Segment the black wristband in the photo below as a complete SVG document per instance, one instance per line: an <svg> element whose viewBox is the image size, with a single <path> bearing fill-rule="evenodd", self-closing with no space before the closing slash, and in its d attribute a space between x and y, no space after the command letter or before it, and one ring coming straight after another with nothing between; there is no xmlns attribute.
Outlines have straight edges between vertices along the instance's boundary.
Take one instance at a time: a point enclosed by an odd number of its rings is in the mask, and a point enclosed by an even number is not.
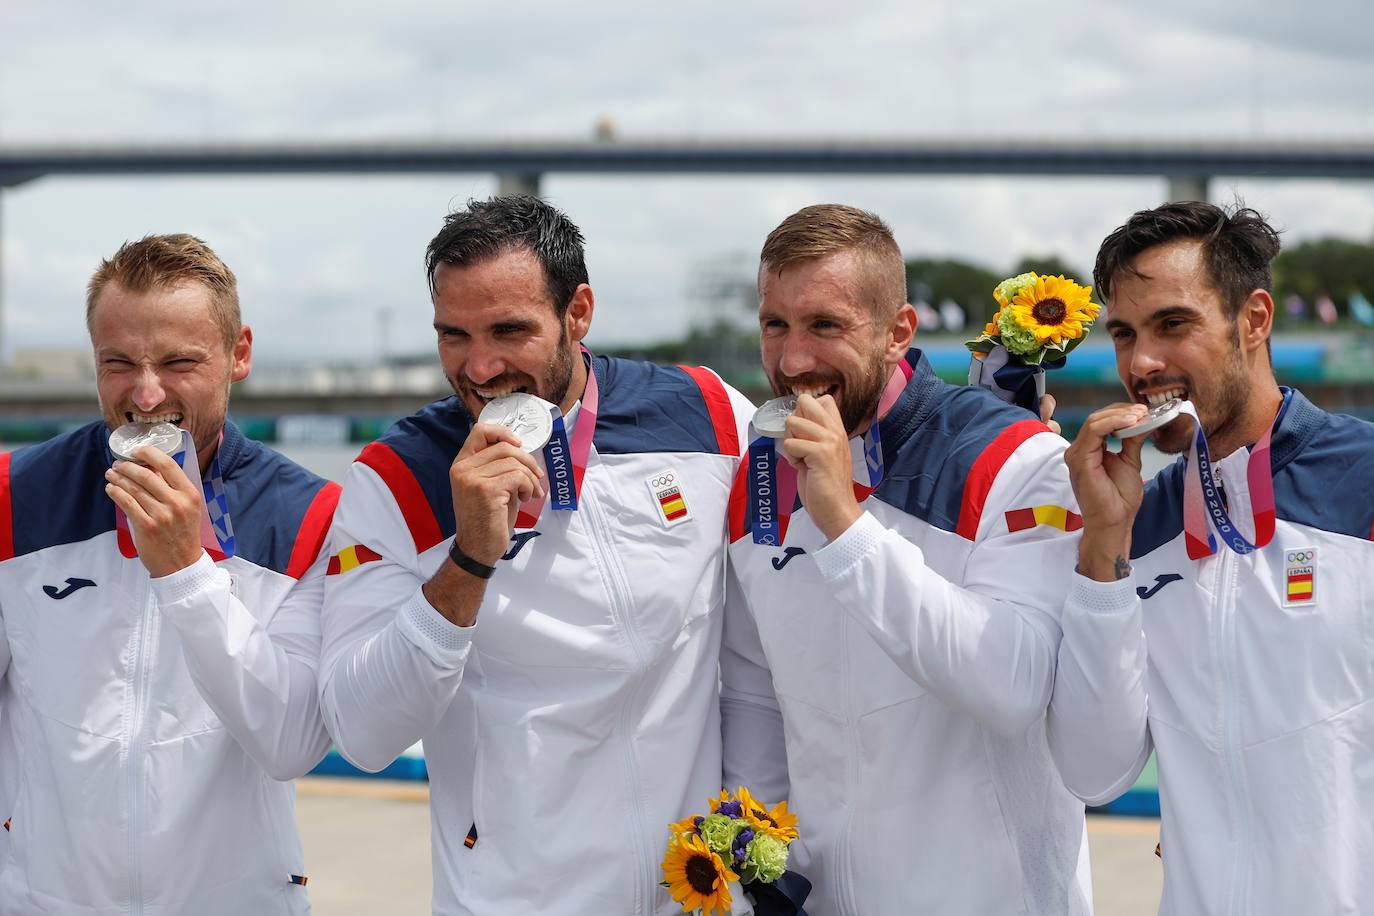
<svg viewBox="0 0 1374 916"><path fill-rule="evenodd" d="M495 567L484 564L468 556L459 549L456 538L449 549L449 557L452 562L461 569L474 576L483 579L489 579L495 573Z"/></svg>

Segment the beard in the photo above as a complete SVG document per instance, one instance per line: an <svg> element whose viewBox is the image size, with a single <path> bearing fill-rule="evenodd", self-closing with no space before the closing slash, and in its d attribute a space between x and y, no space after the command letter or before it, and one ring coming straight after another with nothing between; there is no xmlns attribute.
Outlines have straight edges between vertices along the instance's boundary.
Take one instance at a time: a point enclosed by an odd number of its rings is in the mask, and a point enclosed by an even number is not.
<svg viewBox="0 0 1374 916"><path fill-rule="evenodd" d="M1224 436L1243 420L1247 403L1251 394L1250 383L1239 353L1235 352L1230 361L1195 387L1190 380L1180 378L1179 383L1185 388L1197 411L1204 433L1210 441ZM1194 425L1187 417L1180 417L1151 434L1151 441L1164 454L1178 454L1188 451L1194 439Z"/></svg>
<svg viewBox="0 0 1374 916"><path fill-rule="evenodd" d="M482 383L480 387L490 389L507 387L524 389L525 393L532 394L560 407L567 396L572 381L575 355L566 347L566 330L560 336L559 344L551 359L542 369L537 377L517 372L508 372ZM471 402L485 403L484 399L477 395L472 385L461 378L448 378L449 383L456 396L461 412L469 422L477 422L472 410Z"/></svg>
<svg viewBox="0 0 1374 916"><path fill-rule="evenodd" d="M887 383L890 369L880 354L849 377L841 373L813 373L795 377L775 376L769 379L775 395L779 396L800 389L827 389L838 384L837 406L847 434L851 437L873 420L883 390Z"/></svg>

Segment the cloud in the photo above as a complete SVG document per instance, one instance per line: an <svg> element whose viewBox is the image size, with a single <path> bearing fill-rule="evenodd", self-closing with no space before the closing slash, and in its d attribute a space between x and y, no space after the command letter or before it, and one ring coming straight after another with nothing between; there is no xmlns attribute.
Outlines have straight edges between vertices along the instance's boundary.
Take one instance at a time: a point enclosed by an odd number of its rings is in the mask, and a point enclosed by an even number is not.
<svg viewBox="0 0 1374 916"><path fill-rule="evenodd" d="M1079 4L977 0L767 5L716 0L672 6L609 2L492 4L248 2L197 11L163 1L120 6L92 2L0 5L0 144L542 137L587 137L597 117L609 114L624 137L1255 137L1374 136L1374 76L1363 41L1374 29L1374 11L1365 0L1255 8L1238 0ZM381 350L425 350L433 345L419 256L447 208L495 187L491 175L421 177L48 179L3 192L6 347L85 343L79 310L85 277L120 242L155 230L202 233L238 272L261 361L375 357ZM907 253L963 257L999 270L1023 255L1055 253L1086 269L1102 236L1134 210L1163 200L1163 180L797 176L658 177L549 175L544 190L584 227L598 304L593 343L672 337L687 327L702 307L691 293L703 264L725 254L750 264L769 228L802 205L832 199L869 207L889 219ZM1336 233L1368 237L1374 229L1374 187L1367 183L1239 182L1248 200L1289 228L1288 239Z"/></svg>

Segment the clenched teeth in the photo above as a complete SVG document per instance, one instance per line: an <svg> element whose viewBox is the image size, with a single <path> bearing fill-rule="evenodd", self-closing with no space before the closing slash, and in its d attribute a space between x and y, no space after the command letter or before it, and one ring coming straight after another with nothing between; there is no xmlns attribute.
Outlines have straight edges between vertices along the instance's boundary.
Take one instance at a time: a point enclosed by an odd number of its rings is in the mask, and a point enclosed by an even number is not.
<svg viewBox="0 0 1374 916"><path fill-rule="evenodd" d="M126 412L127 421L131 423L146 424L169 423L175 425L180 424L184 418L182 414L178 413L170 413L154 415L129 412Z"/></svg>
<svg viewBox="0 0 1374 916"><path fill-rule="evenodd" d="M1175 399L1182 399L1185 393L1184 389L1180 388L1175 388L1164 391L1153 393L1146 395L1147 404L1151 407L1155 407Z"/></svg>
<svg viewBox="0 0 1374 916"><path fill-rule="evenodd" d="M527 390L525 386L507 386L500 388L487 391L476 388L472 389L476 395L486 401L490 401L516 393L523 393Z"/></svg>

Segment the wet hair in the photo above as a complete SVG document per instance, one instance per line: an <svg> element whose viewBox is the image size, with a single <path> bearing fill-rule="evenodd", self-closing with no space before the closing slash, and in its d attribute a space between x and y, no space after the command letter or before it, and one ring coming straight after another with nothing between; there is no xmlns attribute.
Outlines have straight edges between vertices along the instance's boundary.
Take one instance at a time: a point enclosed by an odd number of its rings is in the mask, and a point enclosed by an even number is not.
<svg viewBox="0 0 1374 916"><path fill-rule="evenodd" d="M187 234L148 235L139 240L123 244L113 256L103 260L87 284L86 317L88 331L92 330L95 307L102 292L112 283L134 293L170 289L188 283L198 284L210 293L212 317L222 333L227 351L233 348L242 327L235 275L203 240Z"/></svg>
<svg viewBox="0 0 1374 916"><path fill-rule="evenodd" d="M1139 211L1106 237L1099 249L1093 273L1097 292L1105 303L1110 301L1113 282L1123 273L1144 277L1133 264L1137 256L1148 249L1181 240L1195 240L1201 243L1204 263L1213 286L1219 294L1226 318L1234 323L1247 297L1258 288L1273 293L1272 263L1280 251L1279 233L1256 211L1238 204L1230 211L1206 202L1189 201L1164 204L1154 209Z"/></svg>
<svg viewBox="0 0 1374 916"><path fill-rule="evenodd" d="M564 213L537 197L526 195L506 195L481 201L469 200L465 208L448 214L441 229L427 246L425 266L430 289L433 293L435 273L440 265L473 266L511 252L524 250L534 255L541 264L549 296L558 317L564 315L578 286L589 282L584 256L584 239L580 230Z"/></svg>
<svg viewBox="0 0 1374 916"><path fill-rule="evenodd" d="M788 217L769 234L761 251L760 264L764 270L779 274L787 267L844 252L856 252L863 267L855 295L877 315L891 315L906 302L906 272L904 262L891 230L883 220L874 214L854 207L836 204L820 204L806 207Z"/></svg>

